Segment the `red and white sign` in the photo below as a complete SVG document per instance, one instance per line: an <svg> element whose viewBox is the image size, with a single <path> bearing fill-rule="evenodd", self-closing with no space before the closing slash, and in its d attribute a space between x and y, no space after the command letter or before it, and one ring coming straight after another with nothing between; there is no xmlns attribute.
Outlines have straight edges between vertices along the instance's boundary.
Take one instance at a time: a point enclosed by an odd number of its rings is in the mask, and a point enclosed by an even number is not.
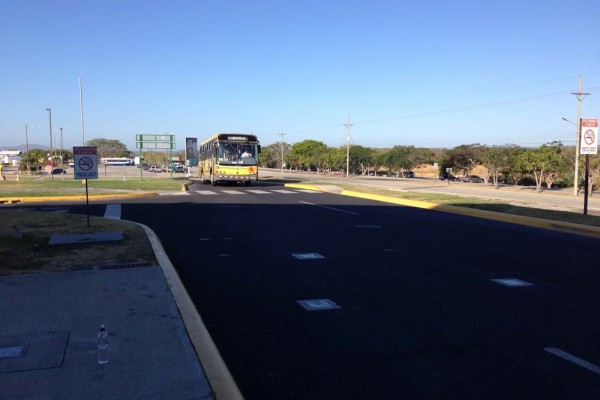
<svg viewBox="0 0 600 400"><path fill-rule="evenodd" d="M97 147L93 146L87 146L85 147L73 147L75 179L98 179L98 170Z"/></svg>
<svg viewBox="0 0 600 400"><path fill-rule="evenodd" d="M598 119L591 119L587 118L581 120L581 133L580 150L580 154L585 155L589 154L593 155L597 154L598 133L598 129L599 123Z"/></svg>

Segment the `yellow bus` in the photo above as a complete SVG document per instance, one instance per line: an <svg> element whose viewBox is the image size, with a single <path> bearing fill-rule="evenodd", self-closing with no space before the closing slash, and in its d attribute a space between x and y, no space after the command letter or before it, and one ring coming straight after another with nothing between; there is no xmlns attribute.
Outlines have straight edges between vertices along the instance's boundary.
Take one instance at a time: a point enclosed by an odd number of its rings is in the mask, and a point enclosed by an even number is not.
<svg viewBox="0 0 600 400"><path fill-rule="evenodd" d="M219 182L244 182L245 186L258 179L258 159L261 147L256 135L233 133L217 133L200 144L199 149L199 158L200 176L203 183L210 183L214 186Z"/></svg>

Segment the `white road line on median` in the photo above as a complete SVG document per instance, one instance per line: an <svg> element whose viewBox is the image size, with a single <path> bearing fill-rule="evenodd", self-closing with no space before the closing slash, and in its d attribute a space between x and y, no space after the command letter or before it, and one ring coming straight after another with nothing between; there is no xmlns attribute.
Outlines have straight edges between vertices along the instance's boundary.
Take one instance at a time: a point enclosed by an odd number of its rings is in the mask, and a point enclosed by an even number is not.
<svg viewBox="0 0 600 400"><path fill-rule="evenodd" d="M360 214L353 212L348 211L330 207L319 205L313 203L302 201L298 201L301 203L314 206L331 210L337 211L354 215L360 215Z"/></svg>
<svg viewBox="0 0 600 400"><path fill-rule="evenodd" d="M196 190L195 192L202 195L216 195L217 193L213 191L203 190Z"/></svg>
<svg viewBox="0 0 600 400"><path fill-rule="evenodd" d="M280 190L272 190L272 192L274 192L284 194L292 194L297 193L297 192L289 190L282 189Z"/></svg>
<svg viewBox="0 0 600 400"><path fill-rule="evenodd" d="M600 376L600 367L587 361L573 355L569 353L563 351L557 348L547 347L549 348L544 348L544 350L559 357L571 362L592 372Z"/></svg>
<svg viewBox="0 0 600 400"><path fill-rule="evenodd" d="M121 204L110 204L106 206L106 209L104 214L104 218L120 220L121 218Z"/></svg>

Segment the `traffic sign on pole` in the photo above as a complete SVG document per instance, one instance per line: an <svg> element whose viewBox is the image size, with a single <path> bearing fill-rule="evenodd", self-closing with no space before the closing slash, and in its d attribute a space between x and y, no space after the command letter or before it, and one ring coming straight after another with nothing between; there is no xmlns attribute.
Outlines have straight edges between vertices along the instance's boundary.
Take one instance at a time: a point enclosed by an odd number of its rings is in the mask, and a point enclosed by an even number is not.
<svg viewBox="0 0 600 400"><path fill-rule="evenodd" d="M585 155L589 154L593 155L597 154L598 133L598 129L599 123L598 119L593 119L587 118L581 120L581 133L580 150L580 154Z"/></svg>
<svg viewBox="0 0 600 400"><path fill-rule="evenodd" d="M83 147L73 147L74 163L74 179L80 180L81 179L98 179L97 146L85 146Z"/></svg>

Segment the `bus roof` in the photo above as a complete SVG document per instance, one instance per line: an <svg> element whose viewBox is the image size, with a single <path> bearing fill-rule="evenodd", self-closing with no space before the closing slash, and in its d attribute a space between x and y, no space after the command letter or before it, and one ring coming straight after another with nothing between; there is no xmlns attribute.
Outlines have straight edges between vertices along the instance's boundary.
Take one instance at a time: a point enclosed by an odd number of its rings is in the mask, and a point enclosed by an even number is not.
<svg viewBox="0 0 600 400"><path fill-rule="evenodd" d="M257 143L258 141L257 136L253 134L233 133L217 133L201 143L204 144L213 141L213 140L224 141L242 142Z"/></svg>

